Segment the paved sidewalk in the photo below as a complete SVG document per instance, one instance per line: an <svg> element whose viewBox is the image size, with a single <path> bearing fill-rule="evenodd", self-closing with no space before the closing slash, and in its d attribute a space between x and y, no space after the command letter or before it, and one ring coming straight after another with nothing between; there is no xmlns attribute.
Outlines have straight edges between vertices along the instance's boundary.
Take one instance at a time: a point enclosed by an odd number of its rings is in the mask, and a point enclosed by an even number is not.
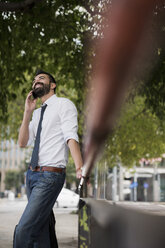
<svg viewBox="0 0 165 248"><path fill-rule="evenodd" d="M19 200L11 201L10 201L6 199L0 199L0 248L12 248L12 244L13 232L15 226L18 222L21 216L26 204L26 201ZM59 246L59 248L77 248L78 246L77 242L78 238L78 215L72 213L74 209L70 209L54 208L55 212L56 220L56 229Z"/></svg>

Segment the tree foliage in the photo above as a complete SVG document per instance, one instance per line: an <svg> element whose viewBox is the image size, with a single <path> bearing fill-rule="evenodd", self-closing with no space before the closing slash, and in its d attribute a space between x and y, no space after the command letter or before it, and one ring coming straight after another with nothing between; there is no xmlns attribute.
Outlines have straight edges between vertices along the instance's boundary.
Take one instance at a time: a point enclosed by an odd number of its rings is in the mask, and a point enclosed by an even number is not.
<svg viewBox="0 0 165 248"><path fill-rule="evenodd" d="M84 86L88 79L88 70L91 66L89 43L93 39L97 40L98 36L101 35L101 25L103 25L103 12L111 1L107 0L90 0L88 1L70 0L66 2L59 0L40 0L16 1L10 0L0 4L0 30L2 34L0 46L0 72L1 76L0 81L0 121L7 121L8 114L7 110L8 102L16 100L18 89L24 94L31 88L31 82L37 68L42 68L49 71L55 75L58 84L62 85L66 84L67 88L75 88L78 96L76 104L81 106L84 99ZM161 78L161 85L164 85L164 38L158 38L151 49L153 54L157 54L158 48L161 53L161 59L162 63L157 66L156 74L157 78L151 73L149 83L143 82L143 95L150 94L150 100L145 102L150 106L153 105L153 111L157 111L162 101L164 102L164 93L159 96L159 102L155 102L154 90ZM154 37L165 37L164 34L164 15L165 10L164 5L155 9L153 16L153 23L151 33ZM16 9L8 9L14 5ZM158 92L161 90L162 86L158 88ZM148 68L153 67L149 63ZM159 59L155 58L156 64Z"/></svg>
<svg viewBox="0 0 165 248"><path fill-rule="evenodd" d="M84 84L84 51L83 47L85 40L85 33L87 29L87 12L82 8L80 9L79 1L69 1L65 2L61 1L44 1L28 10L23 12L2 12L0 19L0 30L3 35L1 36L0 51L0 71L1 77L0 88L0 98L1 110L0 117L1 121L7 119L7 103L11 100L16 99L17 93L20 86L24 86L21 88L23 95L30 88L32 79L37 68L43 68L54 74L57 80L57 84L61 85L66 84L68 88L75 88L79 94L78 95L81 102L83 95L81 92Z"/></svg>
<svg viewBox="0 0 165 248"><path fill-rule="evenodd" d="M5 181L5 186L7 190L9 190L13 188L18 192L20 192L21 188L21 185L24 184L24 173L21 169L21 171L15 171L9 170L11 171L6 172L5 180L4 183Z"/></svg>
<svg viewBox="0 0 165 248"><path fill-rule="evenodd" d="M3 35L1 36L0 49L0 122L1 138L12 138L17 139L17 134L18 128L21 122L25 97L31 88L31 85L36 69L41 68L50 72L55 76L57 83L57 93L71 98L77 106L79 115L79 123L83 123L83 104L85 96L85 86L88 79L88 70L89 64L84 62L90 57L90 50L86 45L93 35L93 31L96 27L92 27L93 19L98 13L95 13L99 1L83 1L71 0L66 2L61 0L25 1L10 1L0 4L0 30ZM80 125L79 134L82 137L82 125ZM16 9L9 9L14 7Z"/></svg>
<svg viewBox="0 0 165 248"><path fill-rule="evenodd" d="M86 89L86 84L88 80L91 67L91 59L94 54L89 45L90 41L97 41L102 34L103 16L103 11L106 10L106 3L110 4L111 0L71 0L67 1L55 0L36 0L18 1L11 0L0 4L0 30L1 34L0 51L0 126L1 138L10 138L17 139L18 129L21 123L24 107L24 101L27 93L31 88L31 83L36 69L41 68L50 72L55 76L57 83L57 95L64 96L70 98L77 105L79 116L79 135L82 136L83 130L83 118L84 114L83 107ZM106 152L105 156L113 165L119 156L125 165L130 165L139 160L143 156L157 156L163 151L164 147L163 143L164 135L164 122L165 110L164 106L165 98L164 90L165 76L165 53L164 42L165 23L164 19L165 15L165 8L162 6L156 8L153 14L152 26L150 32L152 37L157 37L153 43L149 41L151 55L143 66L145 72L143 77L136 75L135 80L139 86L138 90L134 90L135 100L127 102L127 111L123 112L119 125L107 143ZM15 9L9 9L14 3Z"/></svg>
<svg viewBox="0 0 165 248"><path fill-rule="evenodd" d="M156 64L147 81L143 84L142 95L146 96L146 98L145 103L147 107L151 109L152 113L154 113L161 119L165 119L165 49L162 49L160 53L159 58Z"/></svg>
<svg viewBox="0 0 165 248"><path fill-rule="evenodd" d="M116 127L113 134L109 138L106 144L105 150L104 159L108 160L108 164L112 167L114 165L119 162L126 166L139 165L139 161L142 157L148 159L162 156L165 150L165 122L161 121L156 115L152 113L150 109L146 108L145 103L145 98L136 96L133 101L126 104L125 108L123 108L122 114L117 126Z"/></svg>
<svg viewBox="0 0 165 248"><path fill-rule="evenodd" d="M145 46L145 50L148 50L145 57L145 61L142 61L143 73L143 77L139 78L137 75L137 80L142 81L139 88L140 89L139 94L145 97L145 103L146 107L151 109L152 113L154 113L161 119L165 119L165 84L165 3L162 3L162 5L158 7L158 5L154 11L151 28L148 32L149 37Z"/></svg>

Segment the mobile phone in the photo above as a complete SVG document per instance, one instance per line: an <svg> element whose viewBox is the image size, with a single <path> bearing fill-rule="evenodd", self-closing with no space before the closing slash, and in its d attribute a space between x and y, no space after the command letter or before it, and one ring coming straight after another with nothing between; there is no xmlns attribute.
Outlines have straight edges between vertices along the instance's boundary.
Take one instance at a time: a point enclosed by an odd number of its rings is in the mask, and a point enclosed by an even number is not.
<svg viewBox="0 0 165 248"><path fill-rule="evenodd" d="M33 98L36 99L38 97L33 89L32 94Z"/></svg>

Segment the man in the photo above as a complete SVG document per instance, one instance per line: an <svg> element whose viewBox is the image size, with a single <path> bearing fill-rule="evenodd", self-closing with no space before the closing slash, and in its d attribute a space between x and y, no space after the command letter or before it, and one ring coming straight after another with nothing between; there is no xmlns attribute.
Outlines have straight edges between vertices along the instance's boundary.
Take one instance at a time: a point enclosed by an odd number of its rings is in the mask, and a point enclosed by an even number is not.
<svg viewBox="0 0 165 248"><path fill-rule="evenodd" d="M16 228L14 238L14 248L50 248L58 247L56 240L54 229L51 224L54 222L54 217L52 209L55 202L63 186L65 179L65 169L68 157L68 146L75 164L76 170L76 177L81 178L81 168L83 164L78 142L77 129L77 111L73 103L69 99L57 97L54 93L56 89L56 81L52 75L44 71L38 71L34 79L32 89L26 98L24 115L21 127L20 128L18 141L21 148L31 144L35 140L33 152L26 179L27 189L28 203L22 216ZM35 110L36 104L38 98L41 98L42 103L42 107Z"/></svg>

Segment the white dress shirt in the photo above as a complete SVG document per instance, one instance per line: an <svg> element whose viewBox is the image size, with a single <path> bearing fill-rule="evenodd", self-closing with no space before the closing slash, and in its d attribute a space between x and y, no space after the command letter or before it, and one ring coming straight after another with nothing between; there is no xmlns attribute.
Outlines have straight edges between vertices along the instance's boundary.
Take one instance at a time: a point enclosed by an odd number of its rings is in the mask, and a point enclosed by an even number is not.
<svg viewBox="0 0 165 248"><path fill-rule="evenodd" d="M38 166L43 166L66 167L68 159L68 148L67 141L70 139L75 139L78 143L78 137L77 132L78 128L77 119L77 110L75 106L69 99L58 97L55 94L48 99L44 102L48 105L47 106L43 116L42 127L40 139L39 158ZM39 120L40 118L41 108L37 108L33 113L32 120L29 125L29 140L27 145L31 145L34 141L36 136Z"/></svg>

